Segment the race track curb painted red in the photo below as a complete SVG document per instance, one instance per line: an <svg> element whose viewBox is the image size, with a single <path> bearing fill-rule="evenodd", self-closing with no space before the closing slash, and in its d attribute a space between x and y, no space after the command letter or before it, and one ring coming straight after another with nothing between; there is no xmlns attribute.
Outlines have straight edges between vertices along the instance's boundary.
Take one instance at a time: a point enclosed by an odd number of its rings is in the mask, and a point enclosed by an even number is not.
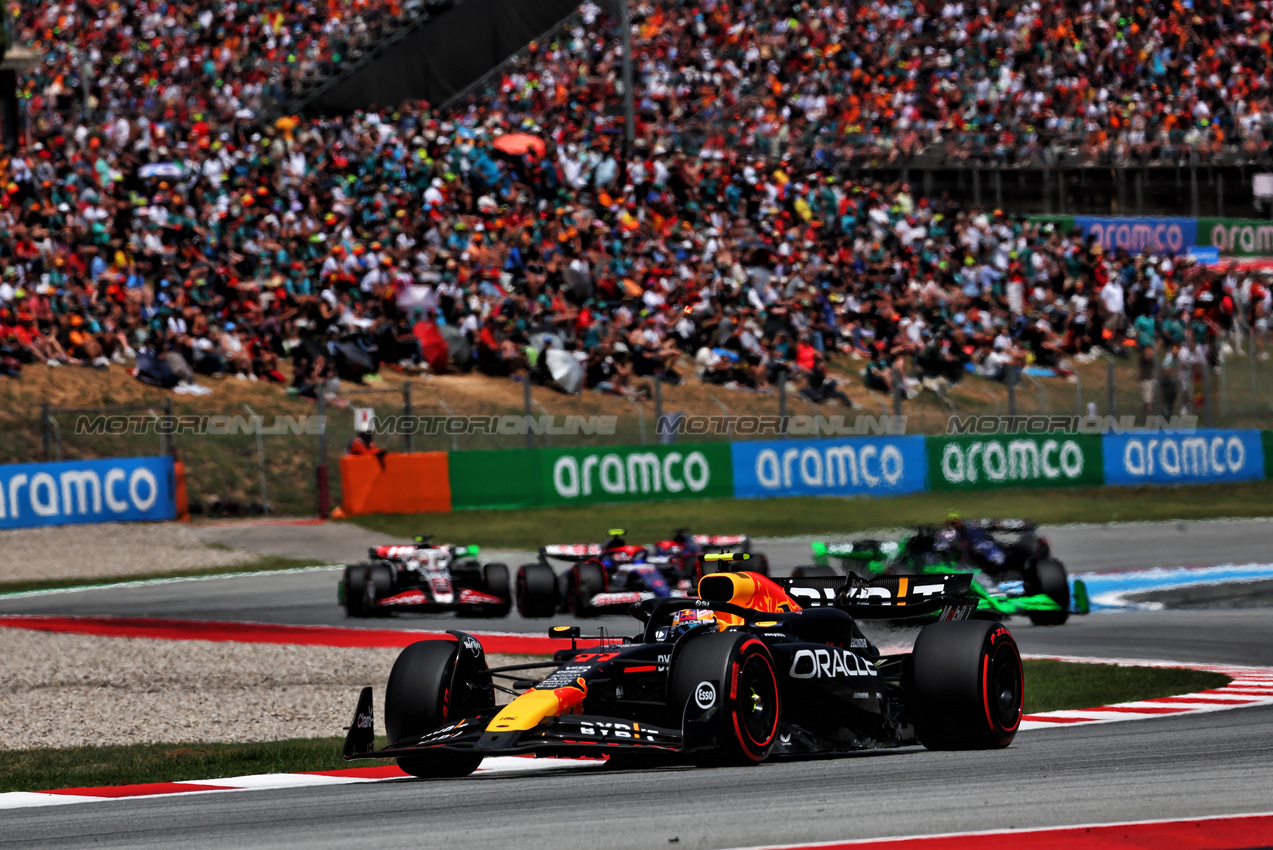
<svg viewBox="0 0 1273 850"><path fill-rule="evenodd" d="M1072 709L1024 715L1021 730L1064 727L1097 723L1104 723L1223 710L1273 704L1273 668L1123 659L1108 659L1064 656L1040 656L1030 655L1026 658L1045 659L1085 663L1159 667L1181 667L1219 673L1233 679L1226 687L1196 693L1082 709Z"/></svg>
<svg viewBox="0 0 1273 850"><path fill-rule="evenodd" d="M18 628L41 631L114 637L301 645L339 647L404 647L416 641L428 639L453 639L442 631L287 625L249 622L95 616L0 615L0 628ZM475 633L488 653L545 655L563 648L563 641L545 636L493 632Z"/></svg>
<svg viewBox="0 0 1273 850"><path fill-rule="evenodd" d="M912 850L1080 850L1140 850L1151 847L1157 850L1247 850L1269 846L1273 838L1273 814L1209 817L1192 820L1154 821L1051 828L903 837L789 845L766 845L746 850Z"/></svg>

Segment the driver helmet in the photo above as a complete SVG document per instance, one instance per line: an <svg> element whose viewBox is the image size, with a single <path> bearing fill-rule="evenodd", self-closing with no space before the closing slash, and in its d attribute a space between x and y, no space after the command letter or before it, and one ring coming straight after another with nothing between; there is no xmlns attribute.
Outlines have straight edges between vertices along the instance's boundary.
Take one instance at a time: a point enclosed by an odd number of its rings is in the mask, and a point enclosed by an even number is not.
<svg viewBox="0 0 1273 850"><path fill-rule="evenodd" d="M697 629L715 630L717 626L717 619L714 611L699 609L683 609L675 612L667 634L667 642L675 642L687 634Z"/></svg>
<svg viewBox="0 0 1273 850"><path fill-rule="evenodd" d="M964 522L959 511L950 511L947 516L946 524L948 528L960 529L964 526Z"/></svg>

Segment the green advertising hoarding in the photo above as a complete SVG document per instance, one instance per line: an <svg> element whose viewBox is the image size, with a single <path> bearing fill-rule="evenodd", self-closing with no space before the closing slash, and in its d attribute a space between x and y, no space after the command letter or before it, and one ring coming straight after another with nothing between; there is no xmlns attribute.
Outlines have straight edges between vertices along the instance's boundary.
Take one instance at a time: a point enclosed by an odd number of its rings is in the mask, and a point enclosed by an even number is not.
<svg viewBox="0 0 1273 850"><path fill-rule="evenodd" d="M511 451L472 451L451 453L449 468L453 510L526 507L550 505L655 501L694 498L729 498L733 496L732 459L728 443L641 447L619 446Z"/></svg>
<svg viewBox="0 0 1273 850"><path fill-rule="evenodd" d="M976 435L927 438L925 442L928 462L928 486L930 490L957 490L1031 486L1047 487L1103 484L1103 468L1100 437L1095 435L1063 434L1020 434L1016 435Z"/></svg>
<svg viewBox="0 0 1273 850"><path fill-rule="evenodd" d="M1222 256L1250 257L1273 256L1273 221L1265 220L1218 218L1198 218L1197 223L1196 240L1198 245L1216 247Z"/></svg>

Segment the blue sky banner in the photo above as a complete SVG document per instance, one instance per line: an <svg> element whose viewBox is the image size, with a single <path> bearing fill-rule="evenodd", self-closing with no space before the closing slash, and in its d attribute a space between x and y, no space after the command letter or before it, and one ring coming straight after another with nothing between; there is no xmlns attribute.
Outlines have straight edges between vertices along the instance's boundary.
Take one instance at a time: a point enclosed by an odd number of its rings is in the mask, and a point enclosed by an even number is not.
<svg viewBox="0 0 1273 850"><path fill-rule="evenodd" d="M926 461L923 436L731 442L734 491L736 497L895 495L922 491L925 487Z"/></svg>
<svg viewBox="0 0 1273 850"><path fill-rule="evenodd" d="M1134 255L1146 252L1171 253L1182 256L1197 244L1197 220L1190 218L1139 218L1107 217L1103 218L1078 216L1073 219L1085 237L1091 235L1106 251L1121 248Z"/></svg>
<svg viewBox="0 0 1273 850"><path fill-rule="evenodd" d="M1103 453L1106 484L1114 485L1209 483L1215 482L1261 480L1264 475L1264 461L1261 434L1256 430L1201 430L1191 434L1134 434L1108 435L1103 438Z"/></svg>
<svg viewBox="0 0 1273 850"><path fill-rule="evenodd" d="M175 518L174 469L171 457L146 457L4 465L0 467L0 528L10 528L106 522L167 520Z"/></svg>

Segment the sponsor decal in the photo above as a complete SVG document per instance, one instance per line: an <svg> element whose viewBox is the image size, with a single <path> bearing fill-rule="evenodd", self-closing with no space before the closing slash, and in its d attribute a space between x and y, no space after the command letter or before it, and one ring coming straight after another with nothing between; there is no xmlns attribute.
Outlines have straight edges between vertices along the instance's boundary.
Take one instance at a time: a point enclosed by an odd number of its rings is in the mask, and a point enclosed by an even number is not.
<svg viewBox="0 0 1273 850"><path fill-rule="evenodd" d="M468 589L461 591L459 595L459 602L462 604L500 604L504 601L500 597L474 590Z"/></svg>
<svg viewBox="0 0 1273 850"><path fill-rule="evenodd" d="M620 721L610 721L590 720L588 721L579 721L580 726L577 734L605 738L646 740L652 742L656 740L656 734L647 729L641 729L638 724L631 724Z"/></svg>
<svg viewBox="0 0 1273 850"><path fill-rule="evenodd" d="M482 653L482 648L480 642L474 637L466 635L464 639L464 644L467 650L475 656L480 656Z"/></svg>
<svg viewBox="0 0 1273 850"><path fill-rule="evenodd" d="M710 708L715 704L717 696L716 688L711 682L703 681L696 687L694 697L696 705L701 709L705 710Z"/></svg>
<svg viewBox="0 0 1273 850"><path fill-rule="evenodd" d="M799 650L794 654L788 675L795 679L832 678L868 675L873 676L878 675L873 665L849 650L828 648L815 650L805 649Z"/></svg>
<svg viewBox="0 0 1273 850"><path fill-rule="evenodd" d="M1197 220L1189 218L1100 218L1079 216L1074 219L1075 225L1082 230L1084 237L1090 236L1107 251L1122 247L1133 255L1150 252L1183 254L1197 243Z"/></svg>
<svg viewBox="0 0 1273 850"><path fill-rule="evenodd" d="M591 669L591 665L568 665L561 668L533 687L538 690L551 690L563 687L567 687L575 684L576 680Z"/></svg>
<svg viewBox="0 0 1273 850"><path fill-rule="evenodd" d="M173 463L170 457L155 457L5 465L0 467L0 528L9 528L106 522L163 520L175 518L176 510L173 488Z"/></svg>
<svg viewBox="0 0 1273 850"><path fill-rule="evenodd" d="M380 600L379 605L408 605L427 604L432 601L427 594L420 590L408 590ZM365 584L367 599L375 601L375 589L372 583Z"/></svg>
<svg viewBox="0 0 1273 850"><path fill-rule="evenodd" d="M963 489L1024 485L1047 486L1101 483L1100 437L1086 435L1023 435L1018 436L930 438L927 442L930 466L930 482L934 489Z"/></svg>
<svg viewBox="0 0 1273 850"><path fill-rule="evenodd" d="M1273 256L1273 222L1265 220L1221 219L1198 219L1198 244L1214 247L1218 254L1233 256Z"/></svg>
<svg viewBox="0 0 1273 850"><path fill-rule="evenodd" d="M1111 484L1175 483L1260 480L1264 473L1264 455L1260 432L1251 430L1218 431L1204 430L1188 436L1154 436L1126 435L1105 437L1105 480Z"/></svg>
<svg viewBox="0 0 1273 850"><path fill-rule="evenodd" d="M924 485L924 441L920 436L869 439L789 440L778 442L745 442L731 444L736 496L748 498L771 496L811 495L847 495L881 493L896 494L921 491Z"/></svg>
<svg viewBox="0 0 1273 850"><path fill-rule="evenodd" d="M685 454L671 450L662 457L653 452L630 452L625 456L618 453L591 454L578 458L569 455L558 458L553 466L552 481L556 494L564 500L603 494L610 495L699 493L707 489L711 481L711 467L702 451L693 451Z"/></svg>

